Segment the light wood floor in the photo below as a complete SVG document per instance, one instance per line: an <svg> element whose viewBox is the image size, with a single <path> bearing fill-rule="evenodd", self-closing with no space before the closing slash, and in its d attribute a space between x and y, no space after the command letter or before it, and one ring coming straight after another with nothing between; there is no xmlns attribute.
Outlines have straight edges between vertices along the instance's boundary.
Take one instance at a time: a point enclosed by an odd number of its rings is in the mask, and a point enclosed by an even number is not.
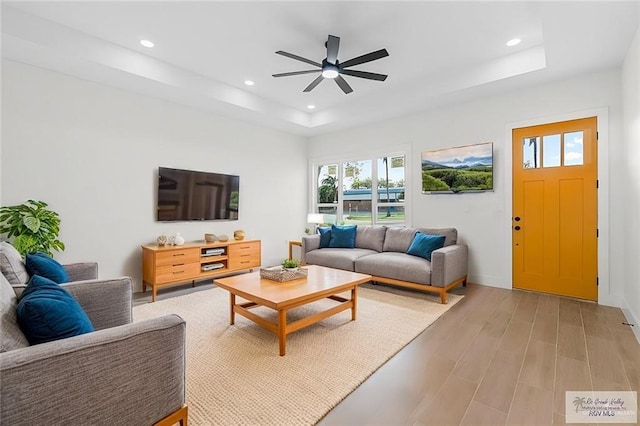
<svg viewBox="0 0 640 426"><path fill-rule="evenodd" d="M319 425L439 425L564 424L564 392L594 390L640 390L640 345L619 309L553 296L469 284L466 288L453 289L466 297L384 365L357 389L322 419ZM210 284L199 284L195 287L181 286L159 291L160 299L209 288ZM148 291L146 295L136 294L135 304L151 301Z"/></svg>
<svg viewBox="0 0 640 426"><path fill-rule="evenodd" d="M565 391L610 390L640 390L640 346L629 326L623 325L625 319L620 309L553 296L500 289L470 284L464 291L466 297L382 367L324 418L319 425L441 425L564 424Z"/></svg>

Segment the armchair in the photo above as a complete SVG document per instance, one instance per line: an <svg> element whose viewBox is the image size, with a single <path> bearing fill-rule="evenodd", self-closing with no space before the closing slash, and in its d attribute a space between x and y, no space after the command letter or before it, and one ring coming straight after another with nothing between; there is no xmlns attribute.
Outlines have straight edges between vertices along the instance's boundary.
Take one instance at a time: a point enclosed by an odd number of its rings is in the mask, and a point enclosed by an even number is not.
<svg viewBox="0 0 640 426"><path fill-rule="evenodd" d="M85 279L61 285L80 303L95 328L95 332L0 353L0 423L15 425L60 424L81 424L104 425L120 424L151 425L171 425L178 422L182 425L187 424L187 408L185 404L185 322L178 315L169 315L149 320L132 323L132 284L130 278L97 280L97 264L77 264L65 266L72 280ZM5 307L8 282L0 274L0 284ZM3 324L2 338L7 337Z"/></svg>

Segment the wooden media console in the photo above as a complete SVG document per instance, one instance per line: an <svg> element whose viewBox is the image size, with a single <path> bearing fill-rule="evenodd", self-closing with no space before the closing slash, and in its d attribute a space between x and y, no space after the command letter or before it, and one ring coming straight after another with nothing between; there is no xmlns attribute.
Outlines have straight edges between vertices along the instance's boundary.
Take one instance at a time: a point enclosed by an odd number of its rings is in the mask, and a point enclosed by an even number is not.
<svg viewBox="0 0 640 426"><path fill-rule="evenodd" d="M152 290L152 301L156 301L157 288L191 281L193 283L198 280L217 277L254 268L259 268L261 264L261 240L243 240L239 241L218 242L209 244L203 243L186 243L181 246L169 246L143 245L143 293L149 285Z"/></svg>

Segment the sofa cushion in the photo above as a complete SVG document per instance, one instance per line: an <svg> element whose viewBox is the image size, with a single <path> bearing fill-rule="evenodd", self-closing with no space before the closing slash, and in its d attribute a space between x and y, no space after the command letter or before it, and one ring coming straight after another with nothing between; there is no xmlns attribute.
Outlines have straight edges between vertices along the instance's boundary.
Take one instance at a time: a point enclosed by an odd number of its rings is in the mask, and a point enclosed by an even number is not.
<svg viewBox="0 0 640 426"><path fill-rule="evenodd" d="M414 236L417 231L415 228L390 227L387 228L383 247L383 252L399 252L405 254L413 240Z"/></svg>
<svg viewBox="0 0 640 426"><path fill-rule="evenodd" d="M326 248L309 251L305 255L305 262L308 264L312 264L350 271L354 271L354 261L361 257L378 253L372 250L355 248L351 249L343 248Z"/></svg>
<svg viewBox="0 0 640 426"><path fill-rule="evenodd" d="M0 345L0 352L4 352L29 346L29 343L19 327L17 320L17 309L18 299L11 285L4 276L0 273L0 328L1 332Z"/></svg>
<svg viewBox="0 0 640 426"><path fill-rule="evenodd" d="M320 248L325 248L329 247L329 245L331 238L331 228L329 227L318 227L318 232L320 236Z"/></svg>
<svg viewBox="0 0 640 426"><path fill-rule="evenodd" d="M26 284L29 279L29 274L28 274L21 256L17 250L12 245L5 241L0 242L0 270L7 280L12 285L19 285Z"/></svg>
<svg viewBox="0 0 640 426"><path fill-rule="evenodd" d="M417 228L418 231L425 234L436 235L440 235L445 236L444 247L452 245L457 244L457 228Z"/></svg>
<svg viewBox="0 0 640 426"><path fill-rule="evenodd" d="M423 257L427 260L431 261L431 256L433 251L442 248L445 240L445 236L439 235L424 234L420 232L417 232L406 254Z"/></svg>
<svg viewBox="0 0 640 426"><path fill-rule="evenodd" d="M384 252L362 257L355 260L355 272L363 273L371 275L389 278L416 283L429 285L431 282L431 263L422 257L412 256L405 253L393 252Z"/></svg>
<svg viewBox="0 0 640 426"><path fill-rule="evenodd" d="M37 344L70 337L90 332L94 330L88 317L78 302L66 291L56 283L38 275L33 275L30 280L17 306L17 315L18 323L30 344Z"/></svg>
<svg viewBox="0 0 640 426"><path fill-rule="evenodd" d="M360 248L374 250L378 252L382 252L385 238L386 230L385 226L380 226L358 225L357 227L355 243L355 247Z"/></svg>
<svg viewBox="0 0 640 426"><path fill-rule="evenodd" d="M356 235L357 229L356 225L344 225L342 226L332 225L331 230L331 238L329 244L329 248L354 248L355 246Z"/></svg>
<svg viewBox="0 0 640 426"><path fill-rule="evenodd" d="M52 281L59 284L69 282L69 277L66 271L62 265L47 254L38 252L40 253L26 254L25 259L25 264L27 271L31 276L36 275L47 278Z"/></svg>

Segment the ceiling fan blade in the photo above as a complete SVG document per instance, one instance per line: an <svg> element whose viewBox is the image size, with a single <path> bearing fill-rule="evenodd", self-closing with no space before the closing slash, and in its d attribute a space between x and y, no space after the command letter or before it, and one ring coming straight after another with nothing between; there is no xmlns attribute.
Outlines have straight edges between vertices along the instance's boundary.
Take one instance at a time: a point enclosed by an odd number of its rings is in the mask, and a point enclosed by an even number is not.
<svg viewBox="0 0 640 426"><path fill-rule="evenodd" d="M297 55L282 51L276 51L275 53L286 57L313 65L318 67L321 68L322 66L320 63L307 59Z"/></svg>
<svg viewBox="0 0 640 426"><path fill-rule="evenodd" d="M320 75L307 86L303 91L304 92L309 92L315 88L324 78L322 75Z"/></svg>
<svg viewBox="0 0 640 426"><path fill-rule="evenodd" d="M320 72L322 70L308 70L304 71L300 71L281 73L271 75L274 77L281 77L299 75L305 74L316 73Z"/></svg>
<svg viewBox="0 0 640 426"><path fill-rule="evenodd" d="M353 90L347 82L339 75L335 78L335 80L336 84L342 89L345 94L349 94L349 93L353 92Z"/></svg>
<svg viewBox="0 0 640 426"><path fill-rule="evenodd" d="M376 73L367 72L354 70L341 70L340 73L343 74L356 77L368 79L372 80L385 81L387 77L387 75L380 74Z"/></svg>
<svg viewBox="0 0 640 426"><path fill-rule="evenodd" d="M340 68L345 68L380 59L389 55L386 49L380 49L380 50L368 53L341 63L340 64Z"/></svg>
<svg viewBox="0 0 640 426"><path fill-rule="evenodd" d="M340 38L336 36L330 35L329 34L327 44L327 55L326 60L330 63L335 65L337 60L338 53L340 41Z"/></svg>

